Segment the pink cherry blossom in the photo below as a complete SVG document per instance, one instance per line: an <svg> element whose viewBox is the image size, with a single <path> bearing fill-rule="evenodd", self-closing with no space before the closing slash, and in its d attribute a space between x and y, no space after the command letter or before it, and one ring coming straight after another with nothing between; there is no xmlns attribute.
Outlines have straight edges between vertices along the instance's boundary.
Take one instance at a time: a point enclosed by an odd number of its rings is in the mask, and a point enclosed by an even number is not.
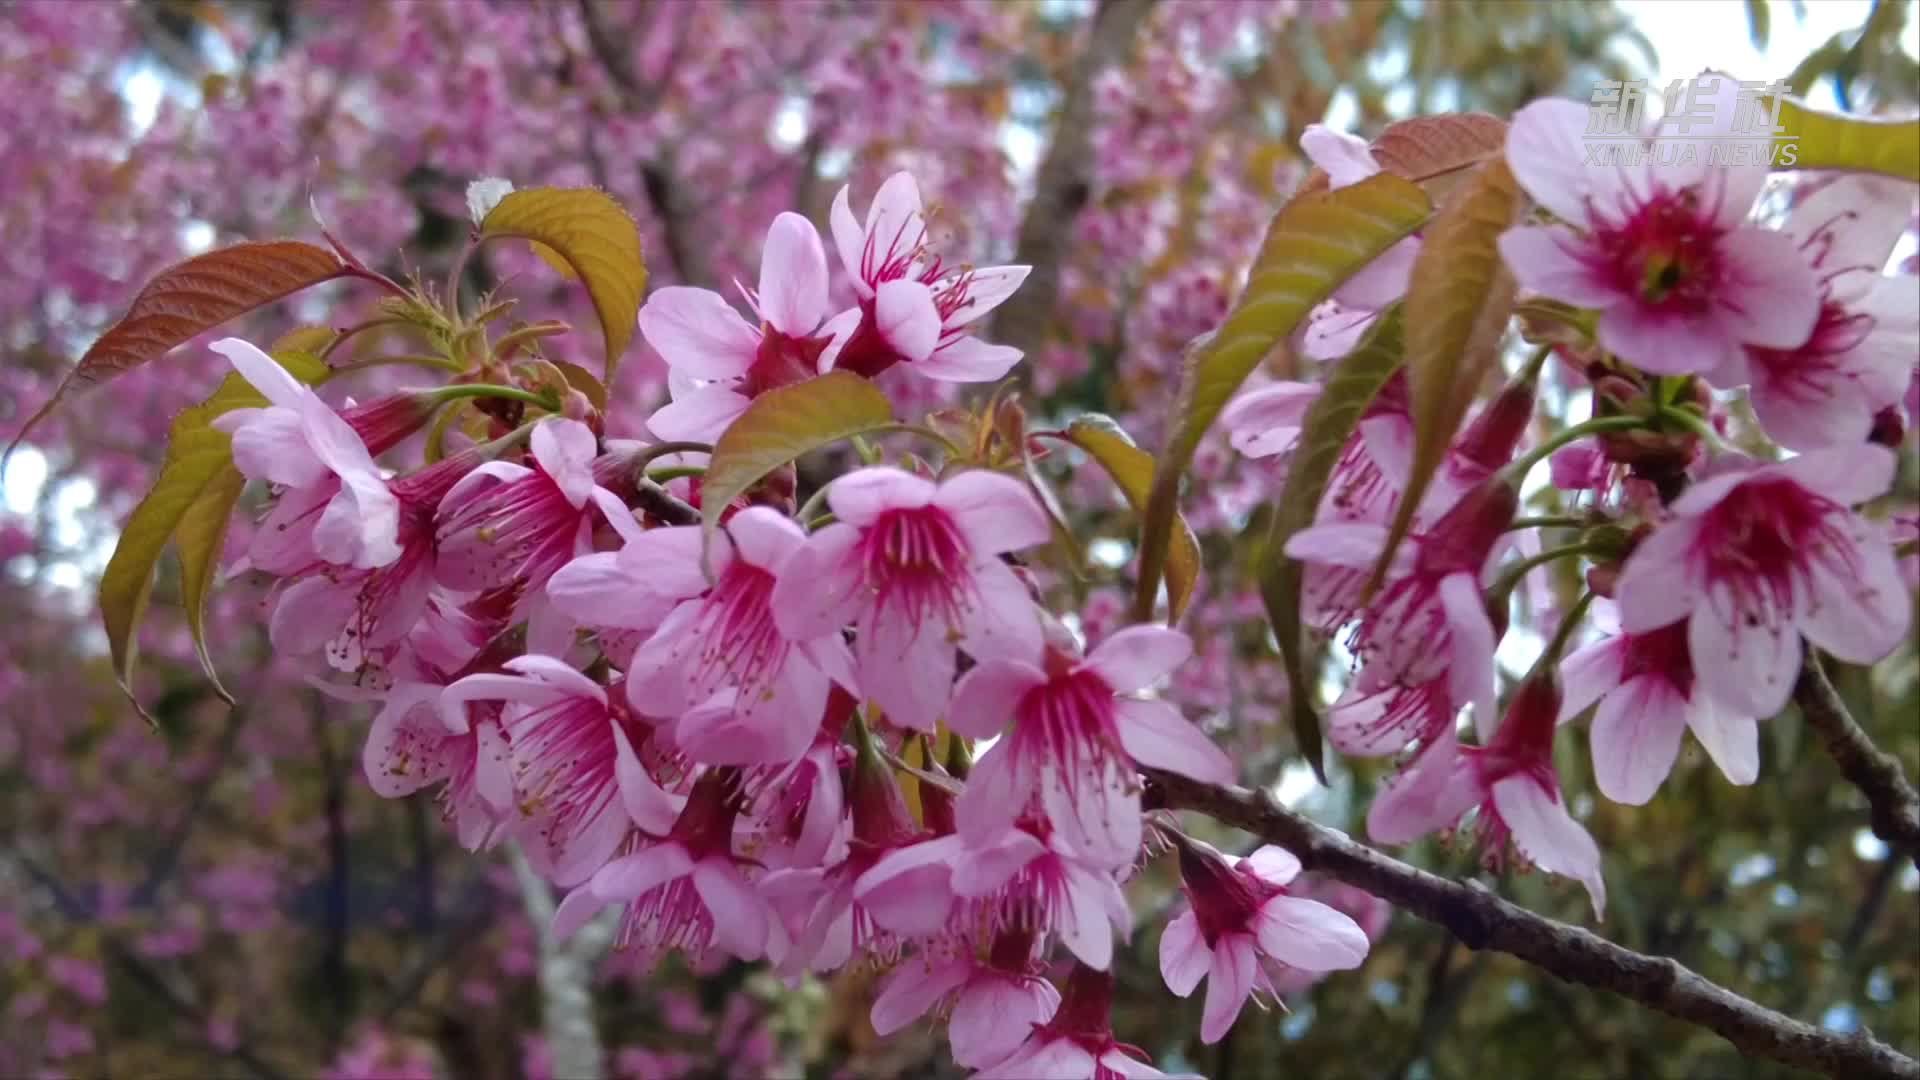
<svg viewBox="0 0 1920 1080"><path fill-rule="evenodd" d="M996 936L984 961L969 950L956 955L926 954L902 962L882 981L871 1008L871 1019L877 1034L889 1036L931 1011L946 1014L952 1055L956 1063L969 1069L988 1069L1009 1057L1036 1027L1049 1021L1058 1010L1061 995L1042 975L1045 966L1033 957L1035 940L1029 933L1011 932Z"/></svg>
<svg viewBox="0 0 1920 1080"><path fill-rule="evenodd" d="M817 229L801 215L783 211L769 229L762 255L758 291L747 296L762 321L758 328L744 320L722 295L700 287L672 286L653 291L637 317L640 333L668 364L674 400L649 418L648 427L660 439L712 442L744 411L753 398L766 391L813 377L830 366L832 355L858 322L859 312L847 312L829 319L827 259Z"/></svg>
<svg viewBox="0 0 1920 1080"><path fill-rule="evenodd" d="M866 695L881 706L889 723L930 733L946 709L956 670L956 646L978 660L1001 656L1025 660L1039 655L1040 629L1029 591L998 555L1046 542L1052 533L1044 512L1023 483L996 473L971 469L936 483L893 468L873 466L835 479L826 496L837 521L814 533L781 570L771 603L782 632L794 639L819 638L853 623L856 675Z"/></svg>
<svg viewBox="0 0 1920 1080"><path fill-rule="evenodd" d="M498 460L481 464L444 495L437 512L435 581L454 590L479 591L513 584L523 590L514 617L529 620L529 639L535 651L559 651L569 644L571 629L553 608L544 587L551 575L574 558L591 551L594 527L601 518L621 532L638 533L629 510L614 494L596 482L593 469L598 441L585 423L556 417L536 424L531 434L532 468Z"/></svg>
<svg viewBox="0 0 1920 1080"><path fill-rule="evenodd" d="M778 572L806 543L799 525L767 507L751 507L735 515L711 541L711 588L700 570L697 526L650 530L628 543L667 556L653 568L658 592L675 598L675 606L637 650L628 668L628 692L637 712L682 718L676 740L694 759L714 764L755 764L791 761L807 748L820 721L833 682L854 690L853 660L837 626L822 632L792 637L781 630L772 605ZM607 605L617 605L620 597L608 596ZM599 618L612 623L617 611Z"/></svg>
<svg viewBox="0 0 1920 1080"><path fill-rule="evenodd" d="M246 477L267 481L283 491L281 502L263 531L284 532L296 521L312 516L298 531L303 548L320 560L338 566L366 569L385 565L399 557L400 506L358 434L341 417L264 352L238 338L225 338L211 344L269 402L265 407L230 410L215 419L214 426L233 435L233 463Z"/></svg>
<svg viewBox="0 0 1920 1080"><path fill-rule="evenodd" d="M1139 766L1161 768L1207 782L1231 782L1236 773L1231 759L1169 703L1131 695L1149 687L1189 657L1193 647L1185 634L1167 627L1139 625L1117 632L1080 660L1050 645L1042 666L1016 659L991 659L970 670L957 686L948 725L969 738L985 738L1009 729L974 767L957 807L962 833L975 839L992 836L1007 828L1037 796L1055 825L1071 833L1071 843L1093 857L1117 866L1132 861L1140 843Z"/></svg>
<svg viewBox="0 0 1920 1080"><path fill-rule="evenodd" d="M1316 359L1331 359L1351 351L1378 314L1404 296L1422 242L1417 236L1402 239L1347 280L1334 292L1330 303L1315 312L1306 341L1308 354ZM1337 190L1377 175L1381 169L1365 139L1313 123L1301 134L1301 147L1313 164L1326 171L1330 190Z"/></svg>
<svg viewBox="0 0 1920 1080"><path fill-rule="evenodd" d="M1501 236L1500 251L1522 286L1549 297L1602 311L1597 330L1600 345L1643 370L1659 374L1714 373L1741 361L1741 346L1797 349L1812 333L1820 304L1817 279L1789 236L1745 224L1766 179L1765 139L1749 165L1721 165L1727 145L1715 146L1713 134L1661 132L1644 157L1631 164L1589 163L1583 136L1589 121L1588 103L1549 99L1523 107L1514 117L1507 141L1507 161L1526 192L1561 223L1518 226ZM1713 73L1701 77L1710 93L1700 97L1715 110L1714 134L1733 129L1738 83ZM1638 144L1616 143L1601 149L1638 148Z"/></svg>
<svg viewBox="0 0 1920 1080"><path fill-rule="evenodd" d="M1327 741L1343 753L1354 756L1382 756L1395 754L1415 743L1426 744L1453 724L1458 710L1444 675L1413 686L1381 679L1370 665L1364 668L1326 714Z"/></svg>
<svg viewBox="0 0 1920 1080"><path fill-rule="evenodd" d="M1208 981L1201 1032L1202 1042L1214 1043L1225 1035L1250 997L1257 993L1277 998L1275 982L1287 968L1315 971L1345 970L1359 966L1368 952L1368 936L1350 917L1320 902L1290 895L1286 887L1301 871L1297 857L1271 844L1230 863L1211 848L1182 837L1177 840L1183 886L1191 907L1169 920L1160 942L1160 968L1170 990L1181 998L1190 995L1203 977Z"/></svg>
<svg viewBox="0 0 1920 1080"><path fill-rule="evenodd" d="M1912 184L1863 176L1840 176L1816 190L1795 208L1782 231L1795 239L1818 277L1819 314L1810 337L1794 348L1750 346L1724 376L1726 383L1749 381L1754 412L1769 436L1784 446L1799 450L1866 441L1877 412L1898 402L1920 355L1920 299L1911 280L1880 275L1912 204Z"/></svg>
<svg viewBox="0 0 1920 1080"><path fill-rule="evenodd" d="M1690 729L1730 783L1753 784L1759 769L1758 725L1752 716L1739 714L1713 701L1696 680L1684 622L1675 622L1646 634L1619 634L1594 643L1569 656L1561 666L1566 693L1561 712L1563 723L1598 702L1590 734L1596 782L1602 793L1614 801L1637 806L1648 801L1672 769L1678 755L1683 730Z"/></svg>
<svg viewBox="0 0 1920 1080"><path fill-rule="evenodd" d="M850 188L842 187L830 211L831 229L842 265L851 277L859 301L857 326L844 341L836 341L824 363L871 377L901 362L918 375L949 382L988 382L1002 377L1022 356L1018 349L988 344L966 333L968 326L1001 304L1026 279L1027 266L963 267L949 269L931 248L918 186L910 174L900 171L889 178L874 196L863 226L850 208Z"/></svg>
<svg viewBox="0 0 1920 1080"><path fill-rule="evenodd" d="M1895 649L1908 631L1912 607L1884 531L1860 518L1848 508L1884 493L1894 481L1894 452L1875 444L1815 450L1782 463L1728 470L1696 484L1672 503L1673 517L1644 539L1625 563L1616 591L1622 627L1630 634L1646 634L1684 620L1694 675L1716 703L1737 715L1769 717L1785 706L1801 663L1801 636L1847 663L1871 663Z"/></svg>
<svg viewBox="0 0 1920 1080"><path fill-rule="evenodd" d="M1550 674L1527 678L1515 692L1506 717L1484 746L1462 748L1452 727L1445 728L1375 799L1367 818L1367 834L1381 843L1403 844L1440 829L1449 828L1469 810L1477 810L1475 821L1486 863L1497 867L1509 840L1524 858L1544 870L1579 880L1587 890L1597 918L1604 914L1605 890L1597 844L1565 808L1551 756L1561 697L1559 686Z"/></svg>
<svg viewBox="0 0 1920 1080"><path fill-rule="evenodd" d="M1071 975L1061 1004L1051 1021L1036 1027L1013 1053L998 1064L975 1074L975 1080L1156 1080L1185 1080L1186 1074L1167 1074L1150 1065L1143 1050L1118 1042L1111 1029L1110 1016L1113 988L1113 975L1079 966Z"/></svg>
<svg viewBox="0 0 1920 1080"><path fill-rule="evenodd" d="M452 822L463 847L473 851L492 845L509 819L515 798L506 740L500 724L501 707L496 703L465 700L451 714L440 707L445 677L421 666L394 681L373 721L363 749L363 767L370 787L383 798L401 798L435 784L443 784L439 797L444 816Z"/></svg>
<svg viewBox="0 0 1920 1080"><path fill-rule="evenodd" d="M636 947L649 958L671 949L681 951L690 964L697 964L713 949L743 960L756 960L767 952L774 915L744 873L745 863L732 852L732 833L742 803L737 770L719 769L702 774L664 838L630 837L628 850L599 869L588 883L568 894L553 915L555 936L568 937L600 910L613 903L625 908L616 941L620 947Z"/></svg>

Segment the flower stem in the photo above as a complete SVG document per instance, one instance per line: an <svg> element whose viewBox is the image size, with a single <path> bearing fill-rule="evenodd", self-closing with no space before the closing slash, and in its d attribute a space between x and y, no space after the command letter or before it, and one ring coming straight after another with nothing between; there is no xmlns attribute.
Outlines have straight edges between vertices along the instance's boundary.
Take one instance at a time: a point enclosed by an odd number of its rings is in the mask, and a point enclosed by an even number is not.
<svg viewBox="0 0 1920 1080"><path fill-rule="evenodd" d="M1593 418L1562 430L1504 468L1501 472L1507 481L1517 485L1532 468L1560 449L1590 435L1644 429L1652 426L1646 418L1634 416L1608 416Z"/></svg>
<svg viewBox="0 0 1920 1080"><path fill-rule="evenodd" d="M1590 523L1583 517L1567 515L1545 515L1543 516L1528 516L1515 518L1509 525L1506 531L1516 531L1531 528L1562 528L1582 527Z"/></svg>
<svg viewBox="0 0 1920 1080"><path fill-rule="evenodd" d="M495 397L518 401L539 407L549 412L559 412L559 403L547 397L515 387L482 383L467 383L448 386L436 392L437 403L442 403L460 398Z"/></svg>
<svg viewBox="0 0 1920 1080"><path fill-rule="evenodd" d="M1489 592L1498 601L1511 594L1525 574L1538 567L1561 559L1600 553L1608 549L1606 544L1590 541L1582 541L1550 549L1520 560L1504 568Z"/></svg>
<svg viewBox="0 0 1920 1080"><path fill-rule="evenodd" d="M699 476L703 476L707 470L704 466L673 466L664 468L646 474L649 479L657 483L664 483L673 479Z"/></svg>
<svg viewBox="0 0 1920 1080"><path fill-rule="evenodd" d="M1543 665L1556 664L1580 621L1596 595L1588 589L1565 614L1557 628L1554 636L1535 664L1536 670Z"/></svg>

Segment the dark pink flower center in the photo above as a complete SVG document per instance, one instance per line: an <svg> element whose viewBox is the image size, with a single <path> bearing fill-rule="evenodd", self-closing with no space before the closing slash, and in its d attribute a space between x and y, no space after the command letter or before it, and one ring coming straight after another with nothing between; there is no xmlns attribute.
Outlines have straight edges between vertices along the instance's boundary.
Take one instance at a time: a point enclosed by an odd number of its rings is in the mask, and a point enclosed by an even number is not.
<svg viewBox="0 0 1920 1080"><path fill-rule="evenodd" d="M1724 618L1744 620L1750 626L1778 626L1795 613L1799 603L1817 595L1812 578L1815 567L1838 559L1843 569L1854 570L1854 546L1840 524L1845 514L1844 509L1784 476L1763 475L1740 484L1703 516L1695 552L1704 562L1712 599Z"/></svg>
<svg viewBox="0 0 1920 1080"><path fill-rule="evenodd" d="M959 627L972 590L971 553L968 543L948 513L935 506L884 511L862 537L859 555L878 606L891 607L913 626Z"/></svg>
<svg viewBox="0 0 1920 1080"><path fill-rule="evenodd" d="M1835 376L1858 378L1840 370L1840 361L1872 333L1876 322L1869 314L1852 312L1829 298L1822 305L1811 336L1799 347L1787 350L1748 346L1749 361L1759 369L1760 376L1774 392L1804 403L1821 401L1833 396Z"/></svg>
<svg viewBox="0 0 1920 1080"><path fill-rule="evenodd" d="M1663 679L1682 697L1691 698L1694 676L1687 640L1686 620L1681 620L1646 634L1629 636L1623 665L1622 682L1644 675L1650 675Z"/></svg>
<svg viewBox="0 0 1920 1080"><path fill-rule="evenodd" d="M761 340L753 362L739 388L741 393L750 398L780 387L804 381L817 375L820 355L831 341L831 336L794 337L780 332L769 324L762 326Z"/></svg>
<svg viewBox="0 0 1920 1080"><path fill-rule="evenodd" d="M772 618L771 597L776 578L770 572L736 557L721 573L691 633L701 644L693 662L697 685L717 687L731 677L743 698L767 691L770 678L785 663L788 646Z"/></svg>
<svg viewBox="0 0 1920 1080"><path fill-rule="evenodd" d="M1022 752L1054 765L1064 788L1078 803L1078 788L1087 781L1104 785L1116 760L1123 756L1116 726L1113 689L1099 676L1090 670L1069 670L1028 691L1018 707L1015 736L1023 745Z"/></svg>
<svg viewBox="0 0 1920 1080"><path fill-rule="evenodd" d="M1596 273L1622 293L1634 295L1647 305L1676 314L1697 314L1709 310L1723 274L1720 251L1724 230L1714 222L1710 207L1703 204L1695 187L1671 191L1657 188L1645 201L1631 207L1624 220L1612 221L1604 213L1593 215L1591 263Z"/></svg>
<svg viewBox="0 0 1920 1080"><path fill-rule="evenodd" d="M1182 839L1178 845L1180 873L1202 937L1210 950L1224 934L1244 933L1261 904L1285 890L1230 865L1218 857Z"/></svg>

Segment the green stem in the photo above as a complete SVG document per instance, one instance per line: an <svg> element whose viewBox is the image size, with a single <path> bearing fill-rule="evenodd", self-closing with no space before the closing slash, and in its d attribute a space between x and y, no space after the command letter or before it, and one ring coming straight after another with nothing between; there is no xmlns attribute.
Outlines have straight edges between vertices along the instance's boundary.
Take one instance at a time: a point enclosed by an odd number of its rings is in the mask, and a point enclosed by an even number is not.
<svg viewBox="0 0 1920 1080"><path fill-rule="evenodd" d="M1546 361L1552 354L1555 348L1551 343L1540 346L1531 354L1519 373L1518 379L1523 382L1536 380Z"/></svg>
<svg viewBox="0 0 1920 1080"><path fill-rule="evenodd" d="M481 383L467 383L448 386L435 392L436 403L441 404L451 400L480 397L495 397L518 401L538 407L550 412L560 412L559 403L549 398L515 387Z"/></svg>
<svg viewBox="0 0 1920 1080"><path fill-rule="evenodd" d="M1542 516L1528 516L1515 518L1509 525L1506 531L1515 531L1532 528L1582 527L1590 523L1585 519L1577 516L1561 515L1546 515Z"/></svg>
<svg viewBox="0 0 1920 1080"><path fill-rule="evenodd" d="M456 328L461 323L459 293L466 266L470 258L480 245L482 238L475 230L470 231L468 240L456 257L449 272L446 287L446 309L450 320Z"/></svg>
<svg viewBox="0 0 1920 1080"><path fill-rule="evenodd" d="M1583 541L1546 550L1505 567L1489 592L1497 600L1511 594L1525 574L1538 567L1560 559L1600 553L1608 549L1605 544Z"/></svg>
<svg viewBox="0 0 1920 1080"><path fill-rule="evenodd" d="M823 505L832 481L830 479L814 491L802 505L796 515L796 519L807 524L809 529L814 527L811 522Z"/></svg>
<svg viewBox="0 0 1920 1080"><path fill-rule="evenodd" d="M1562 430L1502 469L1503 478L1508 482L1516 485L1538 464L1560 449L1590 435L1644 429L1652 427L1647 419L1635 416L1610 416L1593 418Z"/></svg>
<svg viewBox="0 0 1920 1080"><path fill-rule="evenodd" d="M647 473L647 478L657 483L664 483L673 479L699 476L703 476L707 470L704 466L674 466Z"/></svg>
<svg viewBox="0 0 1920 1080"><path fill-rule="evenodd" d="M681 453L694 453L711 454L712 446L705 443L686 441L668 441L651 445L635 454L630 465L637 474L653 461L665 456Z"/></svg>
<svg viewBox="0 0 1920 1080"><path fill-rule="evenodd" d="M509 332L493 345L493 354L496 359L506 359L514 347L524 342L533 341L546 337L557 336L567 333L571 328L567 323L556 321L544 321L521 327Z"/></svg>
<svg viewBox="0 0 1920 1080"><path fill-rule="evenodd" d="M1564 616L1552 639L1535 664L1536 670L1543 665L1557 664L1561 655L1573 632L1593 600L1595 595L1591 590L1587 590Z"/></svg>
<svg viewBox="0 0 1920 1080"><path fill-rule="evenodd" d="M1717 452L1725 449L1725 445L1709 423L1704 418L1682 406L1662 406L1656 415L1663 422L1668 422L1685 429L1701 438L1704 443Z"/></svg>

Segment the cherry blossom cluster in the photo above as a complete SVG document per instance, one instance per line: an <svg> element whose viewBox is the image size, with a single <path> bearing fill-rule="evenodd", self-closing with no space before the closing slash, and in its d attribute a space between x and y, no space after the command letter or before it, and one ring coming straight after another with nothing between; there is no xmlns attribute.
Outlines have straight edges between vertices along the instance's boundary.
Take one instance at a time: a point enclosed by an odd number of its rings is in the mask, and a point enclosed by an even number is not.
<svg viewBox="0 0 1920 1080"><path fill-rule="evenodd" d="M719 294L683 286L656 289L638 315L641 334L670 364L673 398L646 421L655 442L603 438L603 419L575 393L561 410L396 477L374 459L426 424L444 398L486 386L405 392L337 412L260 350L235 338L213 345L268 402L222 415L238 469L274 492L244 563L277 579L269 629L276 650L323 656L342 678L322 683L335 695L377 703L363 758L372 788L390 798L437 786L446 817L469 849L516 843L542 875L566 890L553 930L566 937L605 910L617 911L616 942L644 956L763 958L789 977L859 964L884 969L872 1022L885 1035L932 1011L948 1016L955 1060L991 1075L1084 1075L1097 1060L1131 1075L1155 1075L1107 1029L1115 944L1134 930L1123 886L1150 852L1175 848L1190 907L1161 941L1168 986L1183 996L1207 979L1204 1038L1220 1039L1251 996L1273 998L1306 975L1358 966L1370 939L1350 915L1297 891L1298 860L1278 847L1233 857L1183 834L1168 814L1143 807L1143 768L1231 784L1236 767L1209 737L1155 690L1193 651L1181 630L1150 624L1113 630L1090 649L1051 611L1019 558L1051 540L1051 520L1026 480L962 461L870 463L834 476L796 510L791 472L727 506L712 532L691 521L709 448L761 395L835 370L871 377L895 367L933 379L985 383L1006 374L1021 354L970 335L969 325L1015 291L1027 268L949 266L931 241L914 178L901 172L883 183L861 220L842 190L830 215L834 245L857 302L833 313L826 246L807 219L784 212L768 230L757 288L740 290L751 321ZM1064 995L1046 978L1056 946L1076 964ZM476 186L476 217L501 192Z"/></svg>
<svg viewBox="0 0 1920 1080"><path fill-rule="evenodd" d="M1591 165L1581 151L1589 112L1582 102L1542 100L1515 115L1505 161L1539 212L1500 237L1500 254L1526 294L1591 314L1591 336L1553 339L1464 429L1413 515L1414 528L1370 591L1412 460L1413 424L1402 374L1375 396L1340 458L1313 525L1291 537L1285 552L1305 563L1305 618L1349 647L1356 670L1328 716L1332 745L1351 756L1401 756L1401 769L1370 807L1368 834L1393 845L1466 822L1493 866L1511 849L1523 862L1582 882L1598 915L1606 899L1599 847L1569 811L1552 759L1557 728L1594 707L1589 738L1598 789L1617 803L1645 804L1672 769L1688 729L1731 782L1748 785L1760 774L1758 723L1786 706L1808 648L1860 665L1888 656L1909 633L1915 583L1910 551L1903 572L1894 547L1914 534L1911 521L1863 510L1893 489L1899 448L1920 387L1920 294L1911 278L1883 273L1914 208L1913 185L1861 175L1807 176L1771 186L1766 154L1728 155L1738 83L1710 73L1699 81L1715 118L1690 130L1670 121L1647 134L1656 150L1637 165ZM1396 244L1317 309L1299 344L1311 356L1340 357L1406 292L1421 238ZM1547 599L1544 623L1553 640L1498 714L1495 656L1524 573L1549 561L1585 559L1586 594L1575 605ZM1288 455L1320 385L1279 381L1241 395L1224 416L1235 448L1251 458ZM1561 383L1591 401L1592 419L1522 452L1548 351L1562 358ZM1364 141L1316 127L1303 142L1337 189L1380 171ZM1523 480L1550 453L1548 501L1566 513L1522 514ZM1751 454L1732 449L1735 397L1752 402ZM1602 637L1561 658L1590 609ZM1538 533L1569 531L1574 542L1544 550ZM1462 745L1457 719L1470 708L1475 745Z"/></svg>

